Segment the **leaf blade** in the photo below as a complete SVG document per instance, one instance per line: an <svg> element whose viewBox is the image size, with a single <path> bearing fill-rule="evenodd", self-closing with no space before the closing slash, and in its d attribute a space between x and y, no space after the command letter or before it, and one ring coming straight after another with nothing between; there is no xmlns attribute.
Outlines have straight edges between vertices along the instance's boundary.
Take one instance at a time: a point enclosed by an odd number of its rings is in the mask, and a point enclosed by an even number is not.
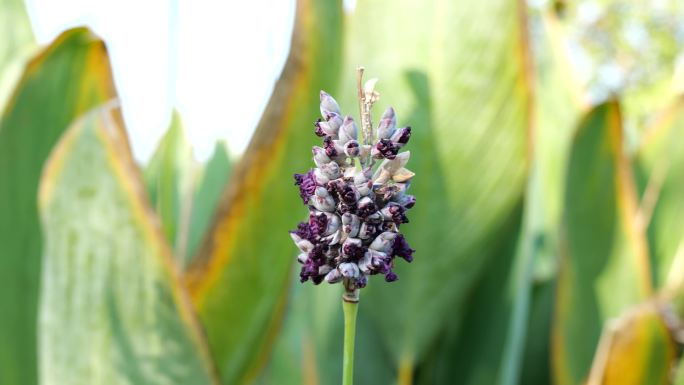
<svg viewBox="0 0 684 385"><path fill-rule="evenodd" d="M0 125L0 213L0 240L3 245L0 274L4 289L0 293L0 307L15 310L0 318L0 339L5 341L0 348L0 383L35 384L36 380L36 320L41 241L35 197L42 165L53 145L72 120L88 109L116 96L105 45L84 27L65 32L28 64L16 89L5 107Z"/></svg>
<svg viewBox="0 0 684 385"><path fill-rule="evenodd" d="M88 384L95 383L172 384L183 383L216 384L209 355L180 282L169 248L156 225L156 220L144 197L144 191L121 124L122 120L109 105L93 111L72 125L57 145L47 163L41 181L39 203L45 242L41 295L39 331L41 384ZM111 225L116 225L117 237L111 237Z"/></svg>

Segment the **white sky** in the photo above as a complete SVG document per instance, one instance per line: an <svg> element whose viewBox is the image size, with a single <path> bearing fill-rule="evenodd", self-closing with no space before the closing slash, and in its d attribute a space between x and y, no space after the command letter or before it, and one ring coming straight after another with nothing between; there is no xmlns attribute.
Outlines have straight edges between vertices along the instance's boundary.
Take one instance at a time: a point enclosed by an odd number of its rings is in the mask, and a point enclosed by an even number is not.
<svg viewBox="0 0 684 385"><path fill-rule="evenodd" d="M280 73L288 52L294 16L294 0L252 0L246 1L188 0L26 0L36 37L40 43L47 44L63 30L72 26L87 24L107 42L111 58L114 74L135 156L140 160L147 161L169 125L171 110L174 106L180 111L186 132L198 159L204 161L210 156L216 139L225 139L233 156L241 153L246 146Z"/></svg>

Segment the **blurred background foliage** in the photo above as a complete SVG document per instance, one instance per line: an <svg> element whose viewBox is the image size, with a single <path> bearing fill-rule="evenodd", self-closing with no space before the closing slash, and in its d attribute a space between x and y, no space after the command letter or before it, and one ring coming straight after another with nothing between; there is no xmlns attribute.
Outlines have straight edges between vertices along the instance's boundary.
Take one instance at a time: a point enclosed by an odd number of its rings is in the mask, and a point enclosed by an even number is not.
<svg viewBox="0 0 684 385"><path fill-rule="evenodd" d="M290 54L246 153L234 158L220 142L206 164L195 161L178 112L150 162L138 165L132 156L104 43L86 28L69 29L47 47L37 47L21 0L0 0L0 200L0 384L338 384L342 351L341 287L299 285L289 231L304 215L291 176L310 167L319 89L332 93L347 112L356 111L355 67L364 64L369 75L379 77L380 104L394 106L401 123L413 126L411 169L417 174L411 189L419 199L405 231L417 253L413 264L396 266L401 280L391 284L373 281L362 293L356 356L356 384L684 384L684 370L680 365L684 295L684 144L680 136L684 127L684 5L674 1L585 0L581 1L358 1L353 11L344 11L341 1L298 0Z"/></svg>

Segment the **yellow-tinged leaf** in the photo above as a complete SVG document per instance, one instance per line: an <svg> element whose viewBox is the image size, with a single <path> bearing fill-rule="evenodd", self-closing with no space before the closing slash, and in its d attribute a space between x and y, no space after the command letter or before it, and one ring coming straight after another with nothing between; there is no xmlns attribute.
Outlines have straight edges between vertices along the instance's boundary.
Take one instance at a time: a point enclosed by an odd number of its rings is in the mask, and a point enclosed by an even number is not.
<svg viewBox="0 0 684 385"><path fill-rule="evenodd" d="M590 376L587 385L664 385L669 384L673 366L676 362L677 354L677 347L662 317L663 311L658 303L651 302L638 306L617 319L609 321L604 329L593 363Z"/></svg>
<svg viewBox="0 0 684 385"><path fill-rule="evenodd" d="M74 119L95 106L116 96L106 49L102 41L85 28L78 28L64 32L27 65L22 78L8 103L0 121L0 219L0 281L2 285L0 292L0 308L12 310L3 312L0 321L0 383L30 385L36 382L36 317L40 263L41 239L36 206L36 195L40 173L45 159L61 134Z"/></svg>
<svg viewBox="0 0 684 385"><path fill-rule="evenodd" d="M630 163L624 153L620 110L617 102L608 102L595 108L587 114L580 124L573 142L566 176L562 236L560 247L561 257L553 332L553 361L555 382L559 384L578 384L587 378L593 355L605 320L618 316L629 306L649 298L653 292L648 252L642 226L636 221L637 205Z"/></svg>
<svg viewBox="0 0 684 385"><path fill-rule="evenodd" d="M299 203L292 176L296 172L305 172L310 166L311 147L316 141L312 124L319 115L319 89L325 89L333 93L340 67L342 14L341 1L299 0L297 7L291 51L282 74L247 151L235 169L221 200L215 221L188 275L192 296L207 334L209 344L224 383L237 384L252 381L265 361L283 316L295 250L288 233L307 213Z"/></svg>
<svg viewBox="0 0 684 385"><path fill-rule="evenodd" d="M40 384L141 384L217 384L208 351L173 262L171 253L147 200L139 172L132 157L120 115L108 104L87 114L72 125L57 144L45 166L39 192L39 207L44 239L39 326Z"/></svg>

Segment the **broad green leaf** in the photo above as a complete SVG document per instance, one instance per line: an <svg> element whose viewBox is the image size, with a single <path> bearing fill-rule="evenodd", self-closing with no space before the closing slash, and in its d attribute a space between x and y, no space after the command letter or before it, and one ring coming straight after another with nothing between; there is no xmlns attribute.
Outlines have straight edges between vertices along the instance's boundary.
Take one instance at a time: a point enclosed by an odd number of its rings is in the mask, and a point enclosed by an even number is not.
<svg viewBox="0 0 684 385"><path fill-rule="evenodd" d="M0 322L0 383L30 385L36 383L36 319L41 243L36 204L36 194L41 168L54 144L70 122L90 108L116 96L106 50L103 42L86 29L80 28L65 32L28 64L23 76L5 110L0 125L0 218L0 281L2 285L0 292L0 308L12 310L4 312Z"/></svg>
<svg viewBox="0 0 684 385"><path fill-rule="evenodd" d="M221 195L231 174L232 168L232 163L230 159L224 142L219 142L216 145L212 156L205 167L194 196L192 203L190 222L188 233L187 249L185 252L184 264L187 265L195 254L213 219Z"/></svg>
<svg viewBox="0 0 684 385"><path fill-rule="evenodd" d="M666 385L671 383L672 366L676 363L677 351L677 345L672 337L671 332L662 318L665 309L655 303L646 303L628 311L618 319L609 321L606 326L600 340L591 371L588 385Z"/></svg>
<svg viewBox="0 0 684 385"><path fill-rule="evenodd" d="M604 322L621 314L628 306L648 298L653 293L646 238L636 220L636 199L630 165L625 155L620 110L617 102L609 102L594 108L581 122L574 138L566 175L560 269L557 291L553 338L554 379L557 384L578 384L586 380Z"/></svg>
<svg viewBox="0 0 684 385"><path fill-rule="evenodd" d="M44 242L39 325L40 369L41 384L219 384L213 377L209 354L173 261L171 251L159 229L146 197L137 167L133 160L120 116L107 105L89 113L72 125L57 144L46 164L40 186L39 203Z"/></svg>
<svg viewBox="0 0 684 385"><path fill-rule="evenodd" d="M0 0L0 35L2 38L0 41L0 111L2 111L6 101L16 83L21 75L24 65L35 47L35 43L31 26L24 2L24 0Z"/></svg>
<svg viewBox="0 0 684 385"><path fill-rule="evenodd" d="M516 257L520 242L522 209L508 222L508 236L497 242L498 249L485 267L486 273L479 279L463 308L454 308L447 318L463 317L462 323L448 323L435 348L421 363L417 384L452 384L457 377L459 384L474 385L497 384L499 379L501 363L507 332L507 326L510 322L515 275L513 274Z"/></svg>
<svg viewBox="0 0 684 385"><path fill-rule="evenodd" d="M512 215L524 189L528 160L528 133L531 118L530 72L523 2L502 0L462 1L387 1L359 1L354 12L349 16L343 90L337 95L345 111L354 112L357 105L353 67L364 64L368 77L380 77L377 87L382 99L376 104L376 118L390 104L397 110L399 124L412 126L412 138L407 148L413 154L407 167L416 172L410 192L418 198L417 206L409 213L410 223L401 227L409 242L417 250L413 264L398 263L396 267L400 281L390 284L374 279L364 291L360 311L370 313L376 321L388 349L407 374L446 323L458 323L463 311L455 317L446 317L454 309L464 310L466 296L492 255L490 244L505 231L504 224Z"/></svg>
<svg viewBox="0 0 684 385"><path fill-rule="evenodd" d="M319 115L319 89L334 91L340 61L342 20L341 1L327 2L302 0L298 2L290 56L249 147L237 166L222 197L214 223L188 275L194 302L206 331L211 350L224 384L238 384L252 381L264 363L282 320L295 254L288 232L306 216L306 209L300 205L291 174L310 169L311 146L317 141L311 124Z"/></svg>
<svg viewBox="0 0 684 385"><path fill-rule="evenodd" d="M682 272L673 271L673 262L677 254L684 251L681 247L684 237L684 201L682 197L684 193L684 180L681 176L684 171L684 143L681 139L684 132L684 98L680 97L657 117L651 127L647 130L636 156L637 174L641 195L640 217L647 227L651 258L654 270L654 279L656 287L663 288L669 276L673 273L682 274L684 270L677 268Z"/></svg>
<svg viewBox="0 0 684 385"><path fill-rule="evenodd" d="M174 249L176 257L180 266L185 266L191 212L195 185L194 181L197 167L192 154L192 149L184 133L180 116L177 111L174 111L170 127L160 142L158 147L144 171L145 183L153 206L158 214L161 221L163 232Z"/></svg>

